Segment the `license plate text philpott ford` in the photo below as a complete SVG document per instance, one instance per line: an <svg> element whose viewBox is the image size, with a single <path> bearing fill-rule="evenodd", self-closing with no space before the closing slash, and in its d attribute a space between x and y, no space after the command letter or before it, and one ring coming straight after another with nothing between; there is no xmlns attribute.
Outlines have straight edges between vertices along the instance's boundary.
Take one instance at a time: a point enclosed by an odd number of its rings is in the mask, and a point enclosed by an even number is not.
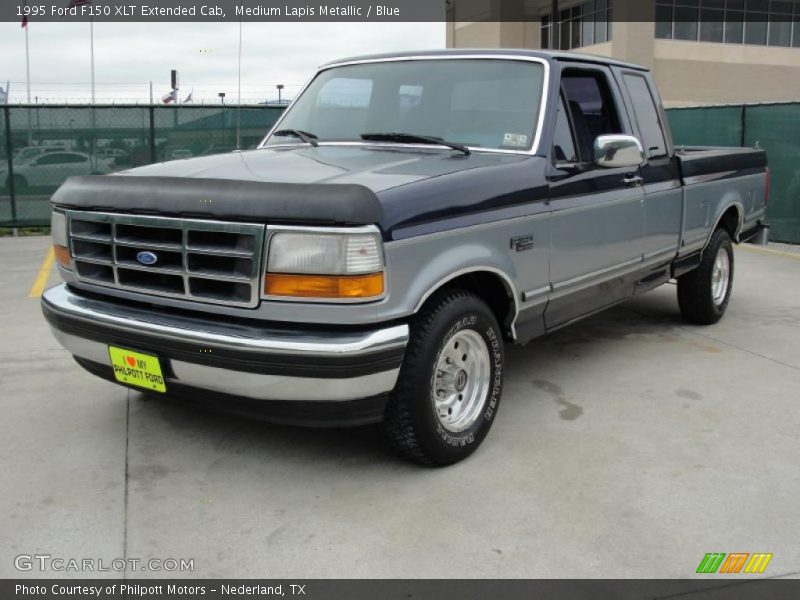
<svg viewBox="0 0 800 600"><path fill-rule="evenodd" d="M123 383L162 393L166 391L166 386L158 358L151 355L115 347L109 345L109 355L116 380Z"/></svg>

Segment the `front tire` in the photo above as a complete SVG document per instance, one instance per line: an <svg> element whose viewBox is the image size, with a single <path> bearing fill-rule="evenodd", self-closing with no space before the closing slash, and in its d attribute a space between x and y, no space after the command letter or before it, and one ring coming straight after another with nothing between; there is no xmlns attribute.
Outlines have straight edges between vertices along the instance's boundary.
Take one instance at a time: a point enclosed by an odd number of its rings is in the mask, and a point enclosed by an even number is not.
<svg viewBox="0 0 800 600"><path fill-rule="evenodd" d="M384 431L391 446L404 459L430 466L445 466L462 460L475 451L487 435L496 415L501 397L504 371L504 351L501 330L492 312L482 300L467 290L453 289L437 293L423 308L413 322L411 336L395 390L387 408L384 423Z"/></svg>
<svg viewBox="0 0 800 600"><path fill-rule="evenodd" d="M690 323L701 325L710 325L718 322L726 312L731 296L734 271L734 254L730 236L726 230L718 228L712 236L703 254L700 265L694 270L678 278L678 300L683 319Z"/></svg>

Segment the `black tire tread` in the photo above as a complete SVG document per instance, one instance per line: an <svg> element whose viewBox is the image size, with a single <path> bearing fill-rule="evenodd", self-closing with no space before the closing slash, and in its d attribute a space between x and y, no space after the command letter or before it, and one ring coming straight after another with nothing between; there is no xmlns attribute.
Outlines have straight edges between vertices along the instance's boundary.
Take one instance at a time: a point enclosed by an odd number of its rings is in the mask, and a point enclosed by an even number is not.
<svg viewBox="0 0 800 600"><path fill-rule="evenodd" d="M683 319L690 323L700 325L709 325L718 322L724 313L730 298L730 292L721 310L715 306L711 297L709 285L710 274L713 268L718 248L726 243L731 244L730 234L724 228L718 228L712 236L697 268L678 279L677 293L679 306ZM733 276L733 263L731 259L731 279Z"/></svg>
<svg viewBox="0 0 800 600"><path fill-rule="evenodd" d="M383 424L385 437L393 450L400 458L426 466L440 466L424 452L418 440L413 427L410 407L404 402L398 400L408 394L414 393L413 378L408 375L420 367L420 363L424 358L424 344L443 309L451 303L475 295L468 291L457 287L437 292L417 316L412 324L410 341L407 346L403 363L398 378L398 383L387 409Z"/></svg>

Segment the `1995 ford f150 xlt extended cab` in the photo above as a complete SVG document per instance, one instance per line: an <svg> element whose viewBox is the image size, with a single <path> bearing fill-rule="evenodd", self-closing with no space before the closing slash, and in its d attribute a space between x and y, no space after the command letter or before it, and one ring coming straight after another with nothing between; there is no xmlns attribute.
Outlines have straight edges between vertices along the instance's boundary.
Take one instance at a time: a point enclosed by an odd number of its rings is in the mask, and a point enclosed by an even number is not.
<svg viewBox="0 0 800 600"><path fill-rule="evenodd" d="M260 414L277 421L313 425L382 423L389 440L404 457L429 465L451 464L467 456L482 442L498 412L504 377L504 344L525 342L677 278L679 310L689 323L713 324L726 312L733 283L733 243L745 240L763 227L769 180L765 154L761 149L675 148L651 74L639 66L570 53L459 50L356 58L323 65L255 150L149 165L116 175L71 178L53 196L52 232L63 284L46 291L41 306L57 338L89 372L133 388Z"/></svg>

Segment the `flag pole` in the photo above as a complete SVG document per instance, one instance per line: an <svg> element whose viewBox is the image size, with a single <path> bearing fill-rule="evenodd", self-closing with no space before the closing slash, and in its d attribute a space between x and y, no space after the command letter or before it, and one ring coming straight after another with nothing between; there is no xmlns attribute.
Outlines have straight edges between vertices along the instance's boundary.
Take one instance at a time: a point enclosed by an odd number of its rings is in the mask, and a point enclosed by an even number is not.
<svg viewBox="0 0 800 600"><path fill-rule="evenodd" d="M239 25L239 37L238 60L238 92L237 109L236 116L237 114L236 137L236 149L241 150L240 141L240 122L241 100L241 77L242 55L242 21L240 18Z"/></svg>
<svg viewBox="0 0 800 600"><path fill-rule="evenodd" d="M26 25L25 29L25 40L26 62L26 76L27 98L27 103L31 102L30 75L29 45L28 32L28 28Z"/></svg>
<svg viewBox="0 0 800 600"><path fill-rule="evenodd" d="M26 67L26 74L27 104L31 103L30 67L29 50L29 43L28 26L26 21L25 28L25 45ZM28 131L28 145L32 145L32 128L30 108L27 109Z"/></svg>
<svg viewBox="0 0 800 600"><path fill-rule="evenodd" d="M96 154L97 150L95 102L96 101L95 92L95 74L94 51L93 19L90 15L90 54L91 86L91 125L92 131L91 164L93 172L97 170L97 161Z"/></svg>
<svg viewBox="0 0 800 600"><path fill-rule="evenodd" d="M93 106L95 103L95 73L94 50L93 21L93 17L90 17L90 46L91 68L91 102Z"/></svg>

